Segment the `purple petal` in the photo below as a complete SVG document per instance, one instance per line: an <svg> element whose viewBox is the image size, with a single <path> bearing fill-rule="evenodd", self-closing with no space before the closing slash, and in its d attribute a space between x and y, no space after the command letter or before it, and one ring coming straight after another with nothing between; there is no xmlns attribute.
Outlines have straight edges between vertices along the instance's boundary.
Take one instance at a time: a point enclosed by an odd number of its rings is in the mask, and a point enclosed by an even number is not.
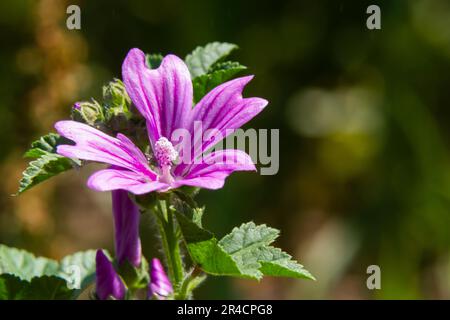
<svg viewBox="0 0 450 320"><path fill-rule="evenodd" d="M108 169L100 170L91 175L87 183L88 187L94 190L101 191L109 191L122 189L138 195L154 191L167 189L169 185L155 181L149 181L142 175L125 169L115 168L110 168Z"/></svg>
<svg viewBox="0 0 450 320"><path fill-rule="evenodd" d="M250 156L241 150L227 149L229 150L219 150L204 156L200 164L194 164L186 168L186 172L183 173L184 178L175 182L173 186L175 188L183 185L187 185L210 189L218 189L223 187L226 178L234 171L255 171L256 169Z"/></svg>
<svg viewBox="0 0 450 320"><path fill-rule="evenodd" d="M127 259L134 267L139 267L141 260L141 244L139 236L139 226L140 214L139 209L136 205L130 198L127 191L121 190L114 190L112 193L112 205L114 217L115 233L115 246L116 254L119 264L124 263Z"/></svg>
<svg viewBox="0 0 450 320"><path fill-rule="evenodd" d="M146 119L150 138L152 145L162 136L170 139L174 129L181 128L186 128L189 120L192 107L193 90L189 70L183 61L174 55L167 55L163 60L159 68L155 69L149 69L146 64L145 55L141 50L135 48L130 50L125 59L122 68L122 75L126 90L135 106Z"/></svg>
<svg viewBox="0 0 450 320"><path fill-rule="evenodd" d="M265 99L259 98L242 98L242 92L245 86L254 76L246 76L223 83L212 90L194 107L194 113L192 119L192 125L197 121L201 121L203 133L209 129L216 129L221 133L220 137L224 138L229 135L232 131L239 128L261 112L268 103ZM215 140L215 141L203 143L201 150L203 152L221 140ZM195 146L198 141L194 141L193 146ZM192 126L192 133L194 129Z"/></svg>
<svg viewBox="0 0 450 320"><path fill-rule="evenodd" d="M148 167L145 155L126 137L120 134L115 138L111 137L100 131L85 124L73 121L59 121L54 125L59 134L75 142L75 145L61 145L57 147L57 153L67 157L102 162L128 169L147 177L152 180L155 180L157 175Z"/></svg>
<svg viewBox="0 0 450 320"><path fill-rule="evenodd" d="M111 297L115 299L121 300L125 298L126 289L120 277L116 272L112 264L103 252L102 250L98 250L96 256L96 292L99 299L105 300Z"/></svg>
<svg viewBox="0 0 450 320"><path fill-rule="evenodd" d="M150 280L148 295L149 298L155 295L159 299L164 299L173 293L173 288L171 283L167 276L161 263L158 258L153 258L151 263Z"/></svg>

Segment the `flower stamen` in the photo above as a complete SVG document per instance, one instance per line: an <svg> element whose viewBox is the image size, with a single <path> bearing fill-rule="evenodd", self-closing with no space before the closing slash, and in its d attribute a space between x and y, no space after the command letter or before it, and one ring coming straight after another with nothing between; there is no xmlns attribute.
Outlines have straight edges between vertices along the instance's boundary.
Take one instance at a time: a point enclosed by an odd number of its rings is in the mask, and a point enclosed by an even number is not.
<svg viewBox="0 0 450 320"><path fill-rule="evenodd" d="M178 152L175 149L170 141L166 137L162 137L154 144L154 156L158 163L161 170L160 181L170 184L174 180L170 172L173 162L177 160L178 156Z"/></svg>

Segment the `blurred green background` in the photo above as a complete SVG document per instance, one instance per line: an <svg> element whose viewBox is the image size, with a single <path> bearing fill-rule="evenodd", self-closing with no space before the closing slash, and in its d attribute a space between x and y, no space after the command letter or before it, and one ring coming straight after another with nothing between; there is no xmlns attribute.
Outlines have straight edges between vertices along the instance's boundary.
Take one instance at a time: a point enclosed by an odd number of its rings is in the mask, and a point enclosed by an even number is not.
<svg viewBox="0 0 450 320"><path fill-rule="evenodd" d="M221 235L242 222L250 220L271 225L282 230L278 245L291 253L318 278L315 282L267 278L260 283L211 277L198 291L197 298L219 298L328 299L450 298L450 164L449 160L450 120L450 4L447 0L347 1L326 0L310 1L211 1L109 1L13 0L0 2L0 177L0 242L30 250L37 254L58 258L78 250L103 247L112 250L112 221L109 195L88 190L84 182L94 167L66 173L17 197L13 197L26 162L21 156L34 139L52 130L56 119L68 118L73 102L101 96L101 85L120 75L121 62L130 48L138 47L147 52L174 53L183 57L195 47L213 41L228 41L241 46L232 58L249 67L248 72L257 75L246 90L246 95L261 96L271 101L269 107L246 127L280 129L280 171L272 177L240 172L229 178L224 188L218 191L201 191L198 201L206 205L205 226ZM382 30L371 31L366 28L366 8L370 3L381 6ZM81 30L67 30L66 9L70 3L81 6ZM367 267L373 263L381 267L381 290L367 290ZM146 255L158 255L152 231L143 236Z"/></svg>

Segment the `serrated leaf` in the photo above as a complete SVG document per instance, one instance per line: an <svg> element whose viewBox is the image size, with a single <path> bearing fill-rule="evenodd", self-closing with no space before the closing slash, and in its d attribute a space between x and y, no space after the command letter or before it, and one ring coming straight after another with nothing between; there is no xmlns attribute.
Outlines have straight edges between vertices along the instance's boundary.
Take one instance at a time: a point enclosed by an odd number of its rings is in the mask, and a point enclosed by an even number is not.
<svg viewBox="0 0 450 320"><path fill-rule="evenodd" d="M237 266L236 262L219 246L217 240L212 233L199 227L198 222L194 222L181 213L176 212L177 220L179 224L190 255L193 261L205 272L214 275L220 275L241 276L241 273Z"/></svg>
<svg viewBox="0 0 450 320"><path fill-rule="evenodd" d="M0 277L0 300L61 300L70 299L73 295L74 290L68 288L64 279L54 276L47 276L35 277L29 281L21 279L19 277L9 274L2 274Z"/></svg>
<svg viewBox="0 0 450 320"><path fill-rule="evenodd" d="M56 149L57 145L64 144L68 144L69 140L55 133L50 133L41 137L37 141L32 142L31 147L25 154L24 156L30 158L37 158L45 154L50 153L56 153Z"/></svg>
<svg viewBox="0 0 450 320"><path fill-rule="evenodd" d="M61 144L70 144L71 141L54 133L50 133L31 143L31 149L25 153L25 157L36 158L36 160L31 161L26 169L22 174L23 176L19 183L19 188L18 195L43 181L44 181L58 174L77 166L81 165L81 161L77 159L70 159L62 156L56 153L57 146Z"/></svg>
<svg viewBox="0 0 450 320"><path fill-rule="evenodd" d="M244 278L261 279L263 275L272 276L278 276L309 279L314 279L314 277L298 263L291 259L291 256L279 249L269 245L279 236L279 230L262 225L257 226L252 222L247 223L242 225L238 228L234 228L231 233L227 235L218 241L212 233L200 227L197 221L193 221L184 214L177 212L177 218L190 255L192 259L204 272L215 275L222 275L242 277Z"/></svg>
<svg viewBox="0 0 450 320"><path fill-rule="evenodd" d="M189 69L192 78L195 78L204 74L208 73L208 70L216 63L230 54L233 50L237 49L237 45L228 43L212 42L203 47L198 47L190 54L186 56L185 61Z"/></svg>
<svg viewBox="0 0 450 320"><path fill-rule="evenodd" d="M73 161L57 154L48 153L42 155L36 160L30 162L27 168L23 173L23 176L19 183L19 194L44 181L58 174L73 168Z"/></svg>
<svg viewBox="0 0 450 320"><path fill-rule="evenodd" d="M162 54L156 53L158 54L146 54L146 62L147 66L151 69L155 69L159 67L163 59L164 58Z"/></svg>
<svg viewBox="0 0 450 320"><path fill-rule="evenodd" d="M303 266L292 260L290 255L277 248L269 245L279 236L279 230L263 225L255 225L252 221L241 225L239 228L234 228L231 233L222 238L219 243L224 249L229 254L233 257L240 269L253 274L259 278L263 275L272 276L278 276L311 279L315 279Z"/></svg>
<svg viewBox="0 0 450 320"><path fill-rule="evenodd" d="M242 71L246 69L246 67L236 62L227 61L227 62L219 63L213 66L208 73L204 74L193 79L194 99L195 104L202 99L206 94L214 88L223 83L233 78L237 74Z"/></svg>

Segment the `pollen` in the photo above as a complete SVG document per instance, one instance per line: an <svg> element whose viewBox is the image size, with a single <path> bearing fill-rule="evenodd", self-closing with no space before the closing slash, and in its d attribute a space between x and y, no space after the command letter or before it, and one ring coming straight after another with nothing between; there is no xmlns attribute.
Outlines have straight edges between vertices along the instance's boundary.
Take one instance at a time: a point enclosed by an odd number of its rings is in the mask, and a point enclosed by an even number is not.
<svg viewBox="0 0 450 320"><path fill-rule="evenodd" d="M167 138L163 137L162 137L155 143L154 148L154 155L159 164L160 167L162 168L166 167L170 167L174 161L176 161L178 157L178 153L175 149L172 144Z"/></svg>

